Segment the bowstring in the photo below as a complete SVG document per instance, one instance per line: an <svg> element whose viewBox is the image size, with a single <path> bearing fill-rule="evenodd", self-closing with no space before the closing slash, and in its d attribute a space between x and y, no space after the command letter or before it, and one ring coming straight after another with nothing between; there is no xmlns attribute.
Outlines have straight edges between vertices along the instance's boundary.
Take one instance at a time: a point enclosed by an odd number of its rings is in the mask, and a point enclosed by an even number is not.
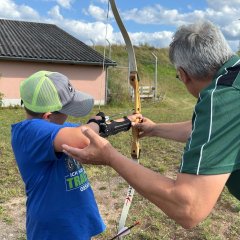
<svg viewBox="0 0 240 240"><path fill-rule="evenodd" d="M103 58L103 64L102 62L103 70L102 68L103 74L105 69L106 52L106 44L108 32L108 26L109 18L110 4L108 0L107 11L107 13L105 25L105 34L104 41ZM102 102L101 94L103 91L103 80L101 81L100 90L100 94L99 92L100 97L98 109L100 113L101 110L101 100ZM105 99L105 92L104 90L104 95L103 99ZM105 79L106 77L107 70L106 68Z"/></svg>
<svg viewBox="0 0 240 240"><path fill-rule="evenodd" d="M105 29L104 46L103 53L103 65L102 63L103 68L102 70L104 73L105 67L106 53L106 49L107 43L106 45L107 40L108 30L109 16L110 8L110 4L109 0L108 0L107 11L105 25L106 26ZM107 176L107 180L108 188L109 194L108 192L110 199L111 199L113 195L113 191L111 186L110 175L107 170L106 172ZM98 109L100 113L101 110L101 93L103 89L103 81L101 81L100 92L100 99ZM115 231L117 228L117 221L115 218ZM104 92L104 97L105 95L105 90ZM109 169L108 166L107 169ZM112 205L111 209L113 207ZM106 78L106 75L105 76Z"/></svg>

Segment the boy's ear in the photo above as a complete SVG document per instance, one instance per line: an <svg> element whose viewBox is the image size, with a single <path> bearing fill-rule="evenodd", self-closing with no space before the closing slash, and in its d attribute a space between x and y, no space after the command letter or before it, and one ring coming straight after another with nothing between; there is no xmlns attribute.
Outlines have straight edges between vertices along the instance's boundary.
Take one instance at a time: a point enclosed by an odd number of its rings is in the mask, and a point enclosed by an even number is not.
<svg viewBox="0 0 240 240"><path fill-rule="evenodd" d="M52 113L50 112L46 112L48 113L44 113L42 118L45 120L49 120L51 116Z"/></svg>

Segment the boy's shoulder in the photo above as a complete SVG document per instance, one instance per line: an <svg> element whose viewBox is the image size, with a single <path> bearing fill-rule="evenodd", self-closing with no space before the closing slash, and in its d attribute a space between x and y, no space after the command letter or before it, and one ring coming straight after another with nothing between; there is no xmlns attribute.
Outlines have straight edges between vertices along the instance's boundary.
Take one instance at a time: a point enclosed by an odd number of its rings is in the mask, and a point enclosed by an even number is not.
<svg viewBox="0 0 240 240"><path fill-rule="evenodd" d="M62 128L65 125L60 125L53 123L47 121L42 119L27 119L20 122L13 124L12 125L12 131L17 131L15 130L22 131L36 131L41 132L41 130L44 131L48 130L49 131Z"/></svg>
<svg viewBox="0 0 240 240"><path fill-rule="evenodd" d="M35 131L42 132L40 131L48 132L55 131L65 127L76 127L80 125L78 124L67 122L66 122L63 124L62 125L47 121L43 119L27 119L20 122L13 124L12 125L12 131L17 131L15 130L22 131Z"/></svg>

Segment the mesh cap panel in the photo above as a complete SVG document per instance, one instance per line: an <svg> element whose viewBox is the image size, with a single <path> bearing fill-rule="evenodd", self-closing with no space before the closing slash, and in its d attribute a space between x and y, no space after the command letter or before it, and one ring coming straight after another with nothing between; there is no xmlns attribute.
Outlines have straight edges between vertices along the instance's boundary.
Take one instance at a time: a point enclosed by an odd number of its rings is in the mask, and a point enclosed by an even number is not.
<svg viewBox="0 0 240 240"><path fill-rule="evenodd" d="M41 71L32 75L21 83L20 88L20 94L25 106L30 110L34 112L44 113L45 112L57 111L61 109L62 105L58 95L58 93L54 85L51 80L49 80L47 76L48 72L46 71Z"/></svg>

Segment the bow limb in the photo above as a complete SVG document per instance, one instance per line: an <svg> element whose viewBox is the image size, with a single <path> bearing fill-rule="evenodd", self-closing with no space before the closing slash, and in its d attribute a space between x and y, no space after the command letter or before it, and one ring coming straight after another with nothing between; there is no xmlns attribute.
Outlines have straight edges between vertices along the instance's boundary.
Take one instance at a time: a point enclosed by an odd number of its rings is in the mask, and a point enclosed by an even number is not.
<svg viewBox="0 0 240 240"><path fill-rule="evenodd" d="M109 0L110 2L111 7L112 11L117 23L120 30L124 39L126 46L128 54L129 62L130 73L131 72L137 72L137 67L135 55L134 49L132 45L132 43L128 34L122 21L118 11L114 0Z"/></svg>
<svg viewBox="0 0 240 240"><path fill-rule="evenodd" d="M134 91L134 95L135 109L134 113L140 113L141 111L141 106L139 90L139 80L135 55L134 49L132 43L128 34L126 30L119 14L114 0L109 0L113 14L115 18L123 37L126 44L127 52L128 52L129 66L129 81ZM119 222L118 232L119 230L119 232L124 228L128 213L132 200L134 193L135 190L130 186L129 186L127 194ZM140 148L138 136L138 131L136 128L132 128L132 139L131 156L134 161L139 162L140 152Z"/></svg>

